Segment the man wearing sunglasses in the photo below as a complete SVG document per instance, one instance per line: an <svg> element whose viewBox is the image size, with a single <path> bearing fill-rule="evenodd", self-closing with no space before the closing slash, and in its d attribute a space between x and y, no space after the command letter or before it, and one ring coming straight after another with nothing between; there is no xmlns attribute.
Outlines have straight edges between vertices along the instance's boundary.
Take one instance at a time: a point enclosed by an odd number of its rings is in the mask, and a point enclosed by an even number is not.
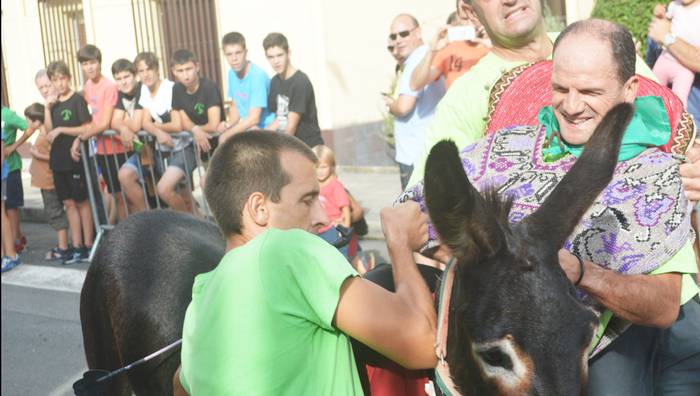
<svg viewBox="0 0 700 396"><path fill-rule="evenodd" d="M396 160L399 164L402 189L405 188L412 172L414 162L419 159L425 138L424 131L431 122L437 104L444 94L444 82L442 78L434 81L419 90L412 90L410 86L411 75L418 64L424 57L429 48L423 44L420 27L417 20L413 16L406 14L401 14L395 17L390 27L389 39L392 53L396 59L405 59L403 73L399 79L396 99L384 94L384 100L389 112L395 116L394 125L396 148Z"/></svg>

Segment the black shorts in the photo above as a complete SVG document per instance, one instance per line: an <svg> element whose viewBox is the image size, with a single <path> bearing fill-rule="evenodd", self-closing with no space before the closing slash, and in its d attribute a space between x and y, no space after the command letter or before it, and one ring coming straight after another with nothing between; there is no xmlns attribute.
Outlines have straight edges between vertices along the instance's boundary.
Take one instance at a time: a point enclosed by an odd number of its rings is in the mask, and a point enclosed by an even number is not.
<svg viewBox="0 0 700 396"><path fill-rule="evenodd" d="M121 186L118 177L119 170L122 166L133 153L134 152L127 152L129 153L109 154L102 155L97 153L96 157L103 179L107 186L109 193L121 192Z"/></svg>
<svg viewBox="0 0 700 396"><path fill-rule="evenodd" d="M8 173L6 180L5 201L5 205L6 209L16 209L22 207L24 203L23 187L21 177L21 170L16 170Z"/></svg>
<svg viewBox="0 0 700 396"><path fill-rule="evenodd" d="M82 202L86 200L88 195L86 179L83 171L54 171L53 173L56 195L61 202L69 199L78 202Z"/></svg>

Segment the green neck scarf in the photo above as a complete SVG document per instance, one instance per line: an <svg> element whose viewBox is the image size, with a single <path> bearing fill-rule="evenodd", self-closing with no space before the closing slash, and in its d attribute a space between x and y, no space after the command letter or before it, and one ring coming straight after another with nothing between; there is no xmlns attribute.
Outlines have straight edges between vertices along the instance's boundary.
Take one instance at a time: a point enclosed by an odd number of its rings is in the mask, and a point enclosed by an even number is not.
<svg viewBox="0 0 700 396"><path fill-rule="evenodd" d="M623 136L618 161L624 161L635 157L649 147L661 146L667 143L671 134L670 124L662 98L657 96L644 96L634 99L635 113ZM546 127L547 141L552 142L542 150L545 162L553 162L569 154L577 158L582 154L584 145L570 145L560 138L559 131L559 126L551 106L546 106L541 109L538 115L538 121Z"/></svg>

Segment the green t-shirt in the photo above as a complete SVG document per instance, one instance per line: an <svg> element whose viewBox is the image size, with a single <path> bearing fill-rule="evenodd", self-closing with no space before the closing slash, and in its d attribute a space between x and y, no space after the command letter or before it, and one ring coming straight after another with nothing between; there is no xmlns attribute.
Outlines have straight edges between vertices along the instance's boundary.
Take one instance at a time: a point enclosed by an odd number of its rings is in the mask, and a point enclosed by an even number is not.
<svg viewBox="0 0 700 396"><path fill-rule="evenodd" d="M2 121L4 125L5 135L5 145L7 146L13 144L16 140L17 129L26 130L28 127L26 120L7 107L2 107L1 113ZM10 172L21 169L22 164L20 155L14 150L6 159Z"/></svg>
<svg viewBox="0 0 700 396"><path fill-rule="evenodd" d="M196 276L191 301L186 313L183 332L181 382L190 395L363 395L349 339L332 325L343 281L357 274L337 250L319 237L300 230L285 231L270 229L244 245L228 252L214 271Z"/></svg>
<svg viewBox="0 0 700 396"><path fill-rule="evenodd" d="M508 61L501 58L492 51L486 55L473 67L455 81L437 106L435 116L430 127L426 130L425 139L425 145L420 159L414 163L414 170L407 186L413 186L423 178L426 160L431 148L441 140L452 139L460 150L482 138L486 133L489 99L491 91L501 75L528 62L522 61ZM656 81L658 80L653 73L641 58L637 56L636 73ZM549 38L554 42L559 33L548 33Z"/></svg>

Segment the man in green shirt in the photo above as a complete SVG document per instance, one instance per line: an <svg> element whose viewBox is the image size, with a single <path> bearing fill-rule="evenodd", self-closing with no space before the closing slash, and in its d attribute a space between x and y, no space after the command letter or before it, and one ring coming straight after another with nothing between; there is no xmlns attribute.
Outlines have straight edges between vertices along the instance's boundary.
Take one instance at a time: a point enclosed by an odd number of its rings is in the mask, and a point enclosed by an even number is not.
<svg viewBox="0 0 700 396"><path fill-rule="evenodd" d="M358 276L336 249L311 233L328 221L319 200L319 186L315 175L316 157L302 142L290 136L268 132L245 132L231 137L217 151L212 160L205 189L207 201L227 242L227 254L213 271L197 276L194 282L192 300L185 316L180 368L174 378L174 390L195 395L243 394L270 395L361 395L362 390L348 337L349 335L408 368L432 368L436 363L434 350L435 316L431 295L412 258L412 253L427 240L427 223L416 204L384 209L381 213L383 228L393 265L396 292L392 293Z"/></svg>

